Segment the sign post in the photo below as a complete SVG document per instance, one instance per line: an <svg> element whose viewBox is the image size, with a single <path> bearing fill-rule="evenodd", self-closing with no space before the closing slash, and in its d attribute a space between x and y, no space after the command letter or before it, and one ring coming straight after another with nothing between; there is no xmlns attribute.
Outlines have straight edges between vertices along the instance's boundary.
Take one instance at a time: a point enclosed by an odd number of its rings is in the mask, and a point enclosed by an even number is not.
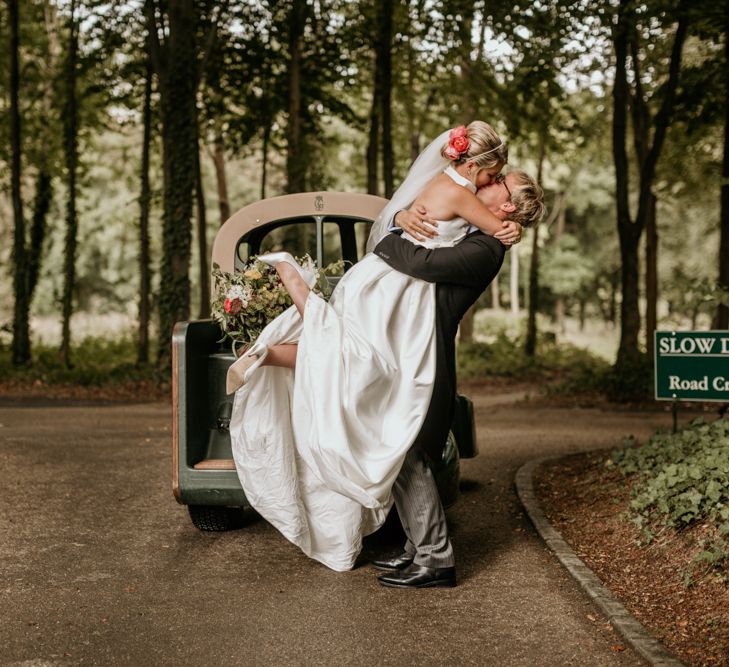
<svg viewBox="0 0 729 667"><path fill-rule="evenodd" d="M706 401L729 402L729 331L655 331L655 400L669 400L673 402L673 411L674 433L676 429L677 401Z"/></svg>

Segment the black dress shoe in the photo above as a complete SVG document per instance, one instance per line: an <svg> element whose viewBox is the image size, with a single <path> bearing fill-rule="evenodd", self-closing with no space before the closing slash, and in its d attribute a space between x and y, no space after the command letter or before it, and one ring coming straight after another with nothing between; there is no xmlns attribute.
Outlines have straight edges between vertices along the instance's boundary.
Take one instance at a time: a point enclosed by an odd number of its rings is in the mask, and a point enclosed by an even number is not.
<svg viewBox="0 0 729 667"><path fill-rule="evenodd" d="M385 575L381 575L377 578L381 584L388 587L407 588L448 587L452 587L456 586L456 580L455 567L437 568L432 568L418 565L413 563L401 570L397 570Z"/></svg>
<svg viewBox="0 0 729 667"><path fill-rule="evenodd" d="M412 564L414 557L404 552L398 556L388 559L375 560L371 561L373 566L378 569L390 571L391 570L401 570Z"/></svg>

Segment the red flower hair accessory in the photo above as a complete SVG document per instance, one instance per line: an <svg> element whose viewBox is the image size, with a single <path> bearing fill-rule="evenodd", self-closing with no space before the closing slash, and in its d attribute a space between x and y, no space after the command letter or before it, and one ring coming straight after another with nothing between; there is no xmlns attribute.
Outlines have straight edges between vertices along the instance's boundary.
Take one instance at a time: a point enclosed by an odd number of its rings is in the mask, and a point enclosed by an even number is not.
<svg viewBox="0 0 729 667"><path fill-rule="evenodd" d="M449 142L447 147L445 148L444 153L450 160L457 160L470 149L470 142L467 136L467 128L462 125L451 130L449 134Z"/></svg>

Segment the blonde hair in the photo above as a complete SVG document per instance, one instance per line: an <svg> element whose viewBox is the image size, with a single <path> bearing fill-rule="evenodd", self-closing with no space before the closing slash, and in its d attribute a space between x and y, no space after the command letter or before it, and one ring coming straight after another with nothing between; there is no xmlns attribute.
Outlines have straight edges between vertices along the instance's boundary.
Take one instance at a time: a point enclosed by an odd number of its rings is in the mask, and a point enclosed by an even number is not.
<svg viewBox="0 0 729 667"><path fill-rule="evenodd" d="M459 165L473 160L479 169L496 167L499 163L508 163L508 147L501 139L492 126L485 122L477 120L468 124L466 135L470 143L468 151L456 160L449 160L454 165ZM448 142L441 148L441 154L444 158L449 159L445 152Z"/></svg>
<svg viewBox="0 0 729 667"><path fill-rule="evenodd" d="M525 228L538 224L547 211L544 202L544 191L536 181L526 172L519 170L513 170L508 173L516 184L512 189L510 201L515 206L515 210L509 214L509 219L519 223Z"/></svg>

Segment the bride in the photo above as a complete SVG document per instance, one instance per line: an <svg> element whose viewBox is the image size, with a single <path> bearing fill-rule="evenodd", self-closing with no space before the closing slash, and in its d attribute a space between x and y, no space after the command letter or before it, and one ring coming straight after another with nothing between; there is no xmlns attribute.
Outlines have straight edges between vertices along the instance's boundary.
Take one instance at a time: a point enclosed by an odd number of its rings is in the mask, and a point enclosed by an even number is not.
<svg viewBox="0 0 729 667"><path fill-rule="evenodd" d="M350 569L362 547L362 537L382 525L393 503L392 488L406 454L420 430L431 396L435 370L435 285L398 273L376 255L369 253L342 277L328 303L310 290L315 275L300 268L287 253L273 253L258 258L276 267L295 304L266 327L254 345L230 367L228 392L236 391L230 427L233 455L241 484L252 507L306 554L337 571ZM406 239L432 247L453 246L465 237L471 224L507 243L519 239L520 225L506 222L480 201L474 192L495 181L508 158L507 147L488 124L478 121L443 133L416 160L407 177L375 223L367 246L370 251L383 236L398 210L423 205L438 221L438 237L421 241L404 233Z"/></svg>

